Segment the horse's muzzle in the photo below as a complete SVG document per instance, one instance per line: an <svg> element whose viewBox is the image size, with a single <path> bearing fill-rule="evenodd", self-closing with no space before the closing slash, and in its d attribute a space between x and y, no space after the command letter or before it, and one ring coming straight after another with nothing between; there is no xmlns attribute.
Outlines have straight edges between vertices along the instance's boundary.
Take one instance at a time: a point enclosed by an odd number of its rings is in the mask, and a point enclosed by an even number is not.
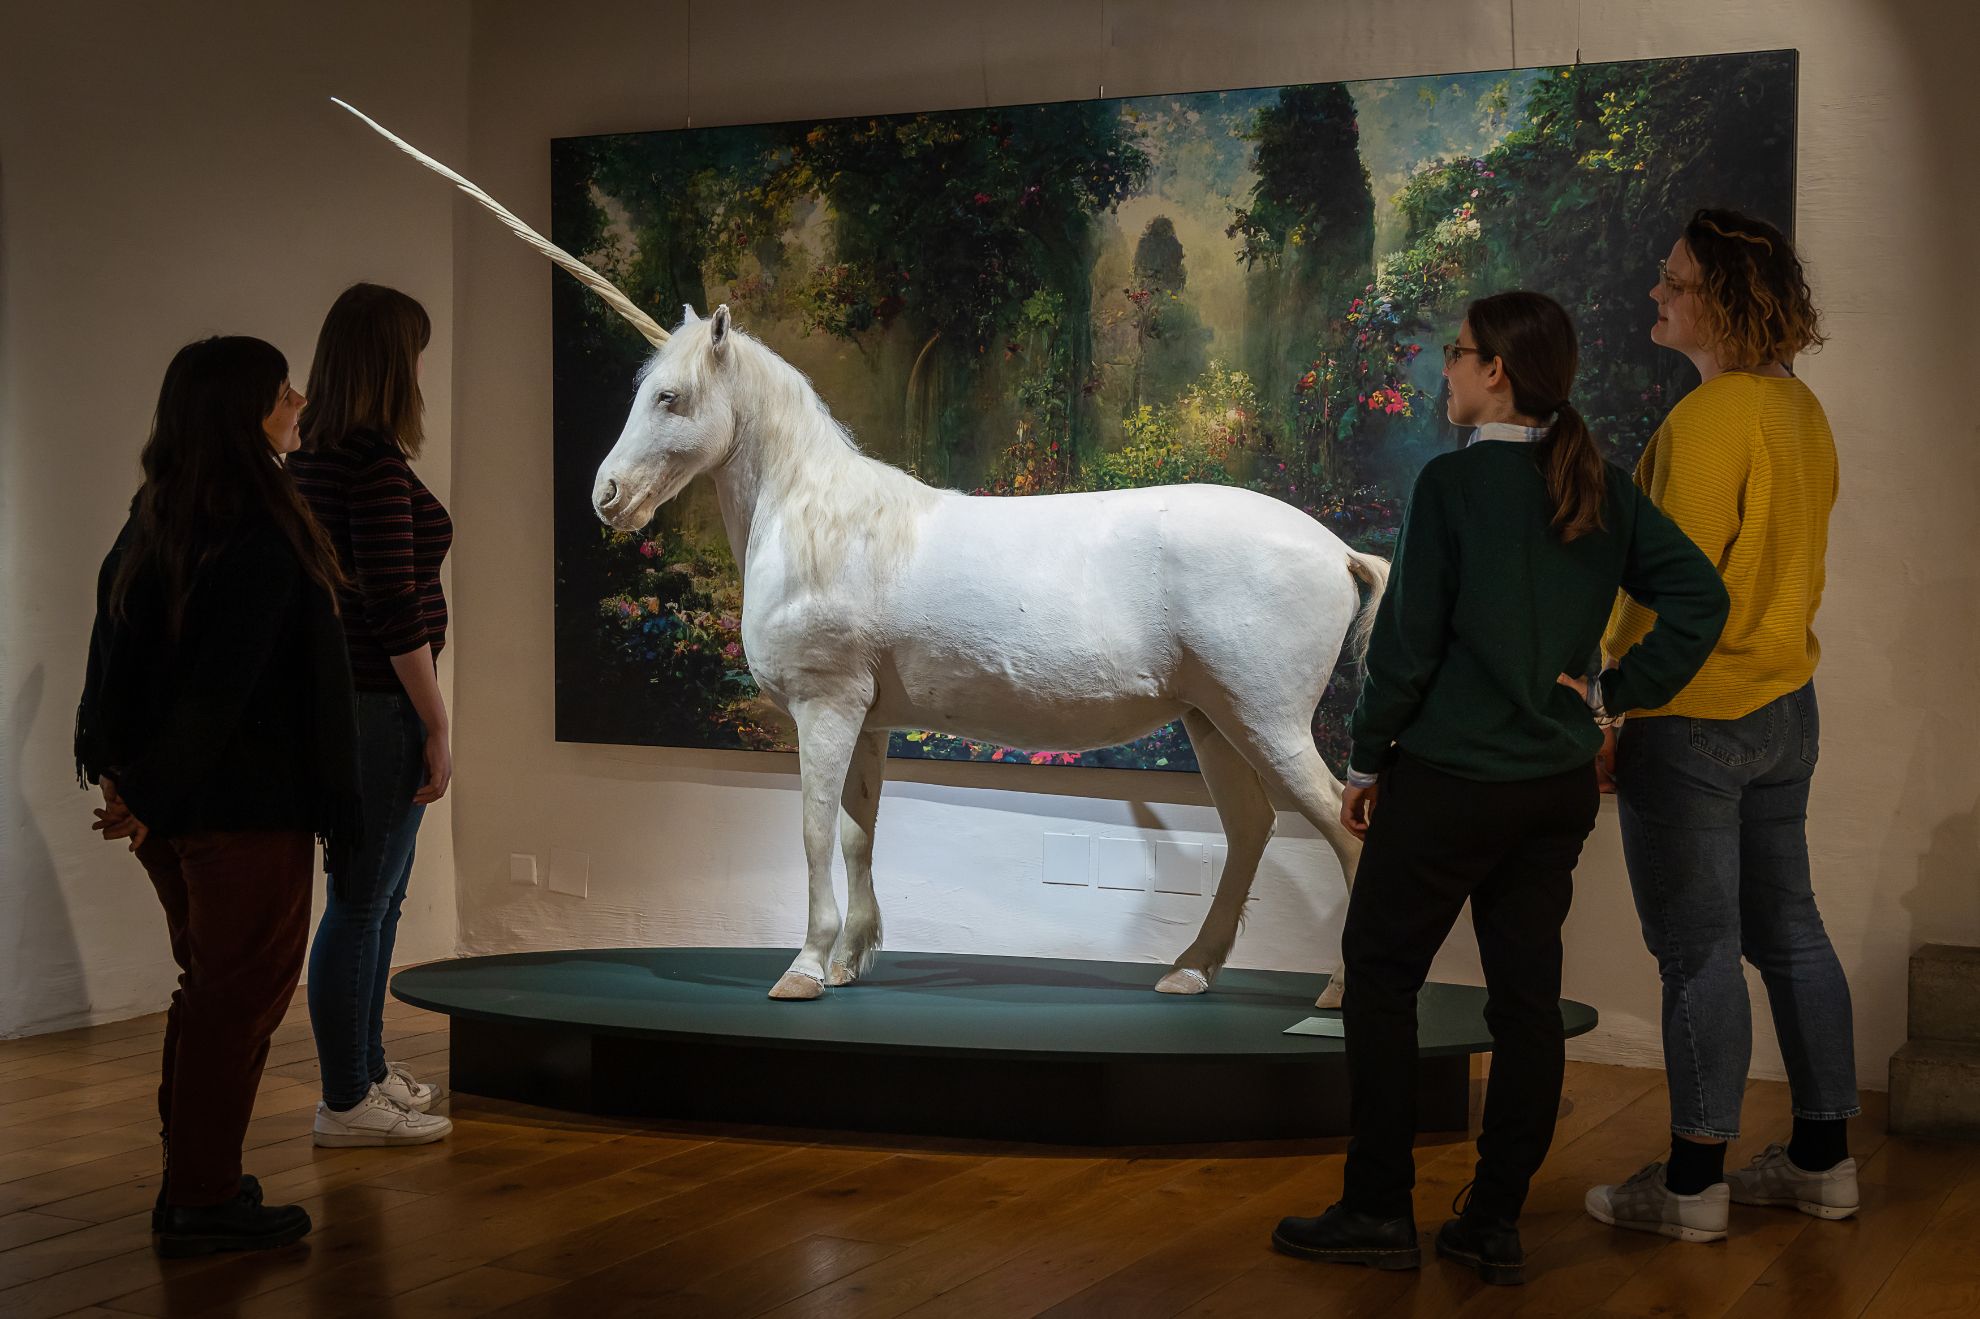
<svg viewBox="0 0 1980 1319"><path fill-rule="evenodd" d="M592 501L595 513L605 524L617 527L621 517L629 511L628 507L632 502L629 492L623 491L618 481L612 478L600 478L595 486Z"/></svg>

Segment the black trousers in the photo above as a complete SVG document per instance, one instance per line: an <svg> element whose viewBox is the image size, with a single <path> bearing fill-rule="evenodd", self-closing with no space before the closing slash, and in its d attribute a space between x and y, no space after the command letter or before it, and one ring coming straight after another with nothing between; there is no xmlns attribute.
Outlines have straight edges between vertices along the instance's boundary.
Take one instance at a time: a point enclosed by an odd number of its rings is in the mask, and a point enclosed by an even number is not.
<svg viewBox="0 0 1980 1319"><path fill-rule="evenodd" d="M1470 1212L1515 1221L1552 1140L1564 1073L1564 1038L1559 1006L1563 926L1572 898L1572 872L1596 816L1598 796L1592 764L1563 774L1516 782L1480 782L1449 775L1406 755L1384 775L1350 901L1343 938L1345 1040L1351 1080L1351 1131L1343 1198L1350 1208L1388 1218L1411 1214L1416 1123L1417 997L1434 958L1469 899L1488 992L1486 1017L1494 1048Z"/></svg>

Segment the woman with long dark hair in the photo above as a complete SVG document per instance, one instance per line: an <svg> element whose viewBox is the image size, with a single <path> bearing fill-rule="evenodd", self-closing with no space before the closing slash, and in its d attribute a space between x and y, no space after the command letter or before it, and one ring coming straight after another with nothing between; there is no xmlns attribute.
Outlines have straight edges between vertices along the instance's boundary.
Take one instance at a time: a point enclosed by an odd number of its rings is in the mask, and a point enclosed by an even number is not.
<svg viewBox="0 0 1980 1319"><path fill-rule="evenodd" d="M413 867L417 834L425 807L445 794L452 774L448 716L434 666L446 640L447 612L438 572L451 543L452 522L410 465L423 442L419 365L431 324L419 302L393 289L358 283L341 294L327 314L317 344L301 426L303 449L288 464L297 486L328 533L346 578L340 599L357 692L363 802L368 824L365 845L330 875L327 904L311 950L308 994L321 1069L322 1097L313 1127L316 1144L335 1147L417 1145L439 1140L452 1129L448 1118L430 1111L440 1091L384 1055L383 1017L396 934Z"/></svg>
<svg viewBox="0 0 1980 1319"><path fill-rule="evenodd" d="M278 463L298 442L296 424L304 399L291 387L283 354L259 339L226 336L187 345L169 364L142 459L143 485L99 575L96 616L76 734L78 773L104 794L96 828L107 838L128 838L159 895L180 977L168 1011L159 1094L166 1167L153 1218L156 1250L169 1256L285 1246L310 1230L301 1207L264 1205L258 1183L241 1171L241 1146L271 1037L291 1000L302 965L311 903L312 835L324 836L329 866L343 865L359 836L354 697L334 593L341 579L333 550Z"/></svg>
<svg viewBox="0 0 1980 1319"><path fill-rule="evenodd" d="M1823 593L1828 520L1839 489L1835 444L1820 401L1790 370L1796 355L1823 342L1801 261L1785 236L1769 224L1725 210L1700 210L1660 265L1652 340L1691 359L1702 382L1672 410L1641 458L1636 482L1715 562L1731 598L1731 614L1717 646L1693 680L1663 701L1635 700L1609 708L1628 715L1617 746L1615 779L1625 857L1646 944L1658 960L1663 986L1662 1026L1671 1112L1672 1152L1622 1183L1590 1189L1587 1210L1600 1221L1695 1242L1724 1238L1732 1202L1789 1207L1824 1220L1846 1218L1859 1206L1856 1167L1847 1150L1847 1118L1858 1114L1851 997L1813 895L1805 821L1820 736L1813 677L1821 650L1811 627ZM1792 1132L1741 1170L1724 1170L1726 1142L1737 1136L1751 1052L1751 1014L1742 958L1760 971L1792 1090ZM1605 638L1605 650L1629 660L1653 620L1624 600Z"/></svg>
<svg viewBox="0 0 1980 1319"><path fill-rule="evenodd" d="M1467 447L1424 466L1405 514L1387 590L1372 630L1341 820L1366 842L1343 931L1345 1039L1351 1082L1351 1136L1342 1199L1318 1218L1285 1218L1272 1237L1279 1250L1309 1258L1401 1269L1420 1263L1412 1206L1417 1046L1416 994L1465 903L1469 900L1488 992L1486 1018L1495 1046L1476 1173L1467 1201L1437 1235L1437 1250L1500 1284L1524 1279L1517 1218L1552 1137L1565 1066L1560 994L1563 924L1571 902L1573 869L1596 816L1598 728L1587 703L1561 677L1587 671L1619 588L1658 611L1657 627L1599 687L1613 706L1669 699L1706 658L1724 619L1727 599L1709 560L1602 455L1569 397L1579 361L1573 323L1552 299L1520 290L1474 301L1445 357L1451 421L1476 429Z"/></svg>

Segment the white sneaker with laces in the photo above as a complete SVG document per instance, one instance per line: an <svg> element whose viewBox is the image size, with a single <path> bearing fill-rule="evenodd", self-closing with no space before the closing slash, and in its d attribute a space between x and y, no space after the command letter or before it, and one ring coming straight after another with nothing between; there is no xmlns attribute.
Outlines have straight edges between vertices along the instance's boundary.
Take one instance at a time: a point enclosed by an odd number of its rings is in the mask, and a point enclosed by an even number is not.
<svg viewBox="0 0 1980 1319"><path fill-rule="evenodd" d="M313 1131L314 1144L321 1147L374 1147L429 1144L444 1138L451 1130L451 1121L443 1116L418 1113L384 1094L375 1083L361 1102L348 1110L332 1110L319 1101Z"/></svg>
<svg viewBox="0 0 1980 1319"><path fill-rule="evenodd" d="M1827 1171L1811 1172L1793 1164L1784 1145L1775 1142L1753 1158L1747 1168L1727 1174L1732 1200L1741 1204L1765 1206L1791 1206L1808 1215L1827 1220L1841 1220L1854 1214L1860 1206L1856 1160L1847 1157Z"/></svg>
<svg viewBox="0 0 1980 1319"><path fill-rule="evenodd" d="M419 1082L404 1064L387 1061L388 1075L376 1083L384 1094L402 1105L420 1113L429 1113L432 1105L445 1096L444 1088L439 1085Z"/></svg>
<svg viewBox="0 0 1980 1319"><path fill-rule="evenodd" d="M1585 1209L1600 1222L1627 1229L1655 1233L1690 1242L1710 1242L1727 1237L1730 1195L1728 1183L1718 1181L1697 1195L1679 1195L1668 1190L1664 1162L1651 1163L1621 1184L1594 1186L1585 1195Z"/></svg>

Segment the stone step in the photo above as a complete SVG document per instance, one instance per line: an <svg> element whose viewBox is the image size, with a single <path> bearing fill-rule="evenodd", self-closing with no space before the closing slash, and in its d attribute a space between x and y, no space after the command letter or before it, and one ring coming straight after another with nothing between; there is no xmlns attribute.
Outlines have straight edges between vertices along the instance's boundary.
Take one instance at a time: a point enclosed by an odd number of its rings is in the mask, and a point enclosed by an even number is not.
<svg viewBox="0 0 1980 1319"><path fill-rule="evenodd" d="M1980 1044L1911 1039L1891 1057L1889 1077L1889 1129L1895 1134L1945 1138L1980 1138Z"/></svg>
<svg viewBox="0 0 1980 1319"><path fill-rule="evenodd" d="M1980 1044L1980 948L1941 944L1925 944L1910 958L1908 1036L1913 1041L1941 1041Z"/></svg>

